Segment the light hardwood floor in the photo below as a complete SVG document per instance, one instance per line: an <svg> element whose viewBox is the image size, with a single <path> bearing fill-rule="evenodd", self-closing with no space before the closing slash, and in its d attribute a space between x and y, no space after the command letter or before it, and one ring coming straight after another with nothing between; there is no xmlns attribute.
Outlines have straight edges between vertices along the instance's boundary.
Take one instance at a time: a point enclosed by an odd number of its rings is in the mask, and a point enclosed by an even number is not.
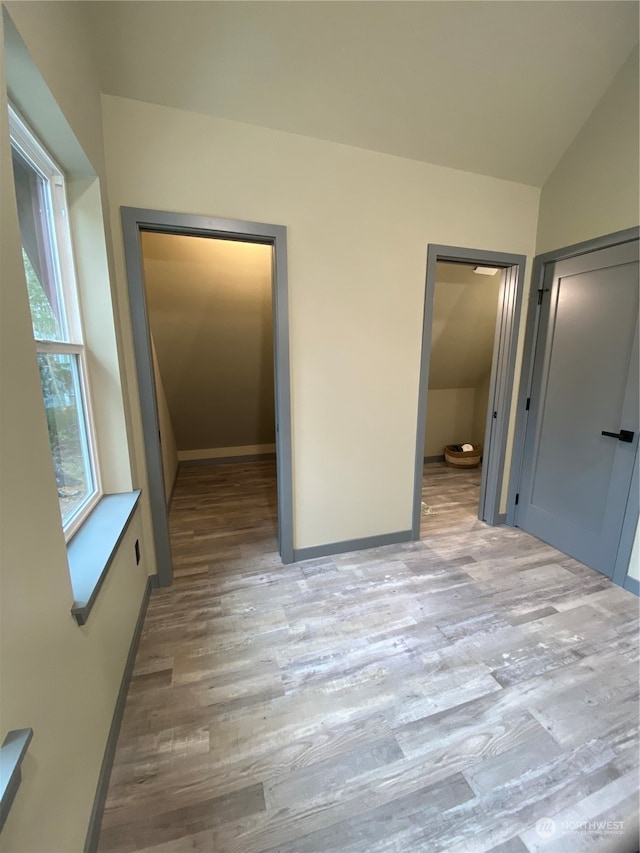
<svg viewBox="0 0 640 853"><path fill-rule="evenodd" d="M589 569L516 529L487 527L476 520L479 472L455 472L440 465L426 466L424 498L435 514L423 517L425 540L282 567L275 549L276 505L272 462L183 467L176 489L170 520L176 579L173 587L152 594L128 698L102 826L100 851L163 853L226 853L332 851L456 851L506 853L525 851L637 851L638 797L638 600Z"/></svg>

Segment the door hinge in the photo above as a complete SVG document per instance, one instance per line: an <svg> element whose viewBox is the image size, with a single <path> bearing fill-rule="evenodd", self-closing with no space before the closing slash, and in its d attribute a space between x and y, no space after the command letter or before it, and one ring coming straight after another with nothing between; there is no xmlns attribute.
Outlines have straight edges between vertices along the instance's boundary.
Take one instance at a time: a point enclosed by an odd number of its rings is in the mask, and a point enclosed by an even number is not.
<svg viewBox="0 0 640 853"><path fill-rule="evenodd" d="M539 291L538 289L538 305L541 305L542 303L543 296L544 292L544 289L540 289Z"/></svg>
<svg viewBox="0 0 640 853"><path fill-rule="evenodd" d="M530 407L530 398L527 398L526 402L526 406L525 410L528 411L529 411Z"/></svg>
<svg viewBox="0 0 640 853"><path fill-rule="evenodd" d="M493 419L497 419L497 411L494 411L493 414Z"/></svg>
<svg viewBox="0 0 640 853"><path fill-rule="evenodd" d="M517 493L515 497L515 505L518 505L519 503L519 493Z"/></svg>

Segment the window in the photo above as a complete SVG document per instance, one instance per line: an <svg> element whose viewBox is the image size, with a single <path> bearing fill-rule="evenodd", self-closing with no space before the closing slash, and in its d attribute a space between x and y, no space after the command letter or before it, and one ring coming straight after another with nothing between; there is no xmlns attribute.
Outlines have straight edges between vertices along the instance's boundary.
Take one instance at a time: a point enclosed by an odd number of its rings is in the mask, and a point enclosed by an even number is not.
<svg viewBox="0 0 640 853"><path fill-rule="evenodd" d="M63 527L68 541L101 496L88 384L86 360L73 259L64 178L61 170L14 109L9 108L14 177L24 266L43 397Z"/></svg>

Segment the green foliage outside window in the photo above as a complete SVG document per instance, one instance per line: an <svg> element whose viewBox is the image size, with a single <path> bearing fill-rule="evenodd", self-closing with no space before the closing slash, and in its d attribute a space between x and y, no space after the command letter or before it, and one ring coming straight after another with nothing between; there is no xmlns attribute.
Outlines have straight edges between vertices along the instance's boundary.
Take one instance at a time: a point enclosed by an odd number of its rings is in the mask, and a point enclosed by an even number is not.
<svg viewBox="0 0 640 853"><path fill-rule="evenodd" d="M23 247L22 253L27 285L33 328L42 339L60 339L60 331L50 303L39 280L26 252Z"/></svg>

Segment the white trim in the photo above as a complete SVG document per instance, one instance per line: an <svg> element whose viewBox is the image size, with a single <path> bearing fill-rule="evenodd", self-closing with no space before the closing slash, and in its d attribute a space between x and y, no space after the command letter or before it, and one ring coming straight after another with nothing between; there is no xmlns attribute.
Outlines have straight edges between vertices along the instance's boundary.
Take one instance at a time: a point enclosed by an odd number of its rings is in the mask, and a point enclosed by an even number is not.
<svg viewBox="0 0 640 853"><path fill-rule="evenodd" d="M90 495L63 524L65 540L69 541L102 497L102 485L97 455L97 442L81 316L68 210L64 173L14 107L9 103L10 144L44 183L42 202L47 209L41 214L46 223L42 226L47 239L50 264L56 290L61 301L61 315L60 319L62 340L35 340L37 353L71 355L77 358L77 388L78 404L82 417L80 425L85 440L84 465L91 478L93 489Z"/></svg>
<svg viewBox="0 0 640 853"><path fill-rule="evenodd" d="M274 454L276 451L276 444L264 444L260 445L251 445L224 447L178 451L178 461L190 461L241 456L247 456L267 454Z"/></svg>
<svg viewBox="0 0 640 853"><path fill-rule="evenodd" d="M63 333L65 342L83 344L83 332L79 307L77 283L72 249L65 180L63 171L53 159L15 108L9 103L9 116L11 143L27 162L46 184L46 216L53 231L47 230L49 241L49 249L55 286L62 298L63 315Z"/></svg>
<svg viewBox="0 0 640 853"><path fill-rule="evenodd" d="M68 542L103 496L103 490L100 469L97 458L97 442L94 413L91 398L88 374L86 349L82 347L79 353L79 378L80 392L82 396L82 408L84 416L84 426L86 433L88 452L86 461L90 469L94 487L94 492L85 503L80 506L77 512L69 520L64 528L65 540Z"/></svg>
<svg viewBox="0 0 640 853"><path fill-rule="evenodd" d="M84 348L82 345L66 343L62 342L36 339L36 350L43 353L80 355L84 352Z"/></svg>
<svg viewBox="0 0 640 853"><path fill-rule="evenodd" d="M61 173L50 180L50 187L56 242L57 271L63 296L68 340L83 346L84 340L82 321L79 304L78 289L72 243L65 183L63 174Z"/></svg>
<svg viewBox="0 0 640 853"><path fill-rule="evenodd" d="M64 529L65 542L68 544L73 537L77 532L97 505L103 496L101 492L96 491L82 504L78 508L76 512L69 518Z"/></svg>
<svg viewBox="0 0 640 853"><path fill-rule="evenodd" d="M13 105L9 102L8 109L11 137L12 142L24 158L32 164L37 172L44 180L48 181L58 175L62 175L62 171L41 144L36 136Z"/></svg>

